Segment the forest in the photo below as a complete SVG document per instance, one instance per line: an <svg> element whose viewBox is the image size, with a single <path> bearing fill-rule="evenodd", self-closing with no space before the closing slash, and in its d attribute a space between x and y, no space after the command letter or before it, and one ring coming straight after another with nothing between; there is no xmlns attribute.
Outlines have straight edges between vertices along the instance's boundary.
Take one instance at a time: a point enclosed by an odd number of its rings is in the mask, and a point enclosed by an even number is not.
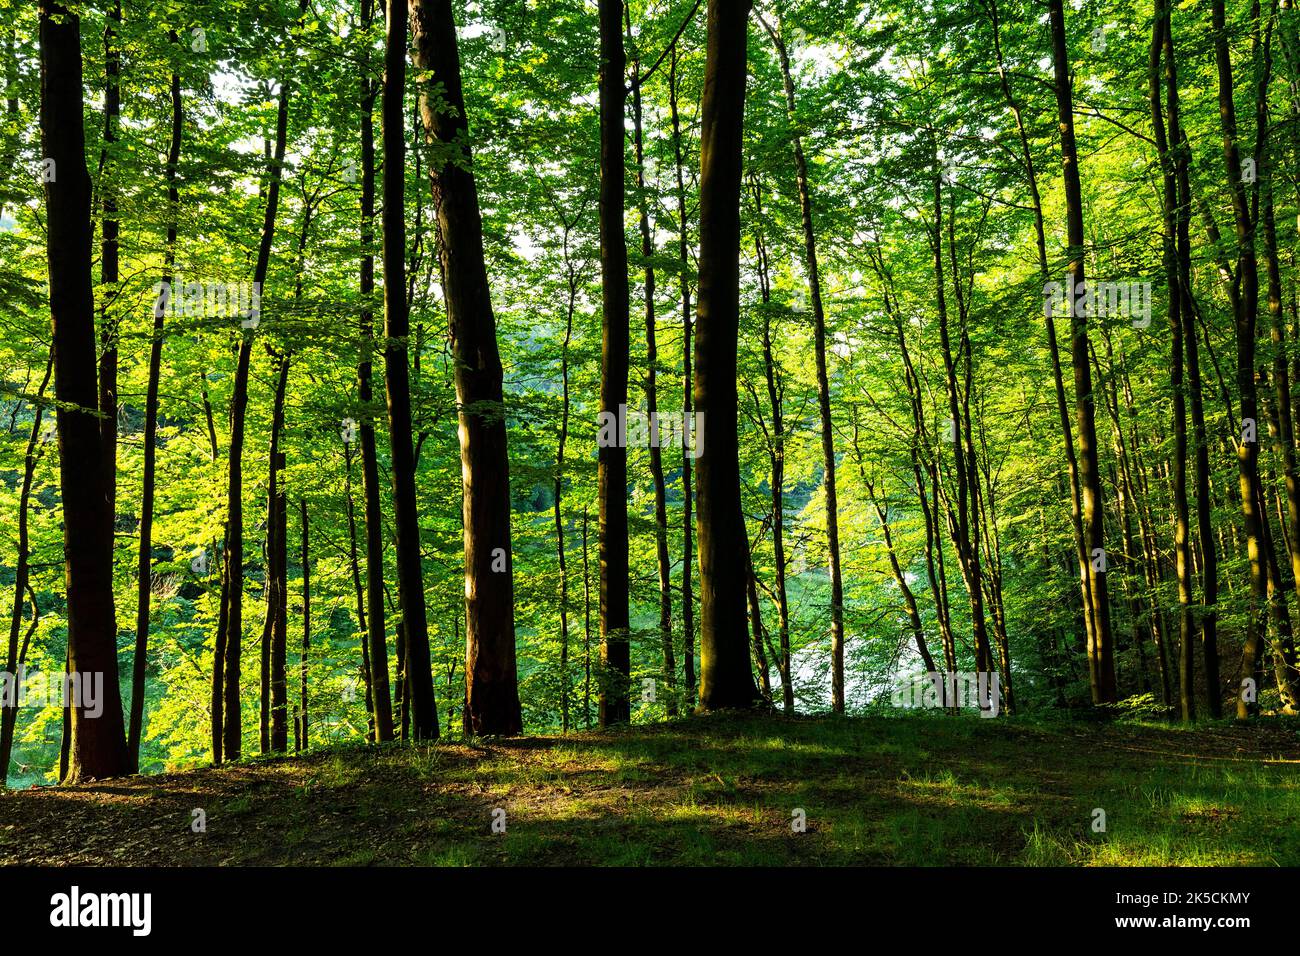
<svg viewBox="0 0 1300 956"><path fill-rule="evenodd" d="M652 812L706 803L719 831L692 836L690 816L676 817L672 848L605 837L594 851L565 834L558 810L508 850L443 846L421 862L911 862L1003 802L1016 806L1000 840L949 862L1300 863L1300 23L1294 0L0 0L0 821L37 829L71 825L60 792L96 793L94 782L129 777L150 799L169 800L166 781L209 781L217 805L246 808L242 773L364 786L364 780L441 780L438 800L478 775L521 809L448 808L444 823L531 818L519 794L573 770L607 774L631 795L660 786L683 788ZM862 796L774 795L756 782L765 767L815 789L885 766L891 789ZM867 835L853 823L870 806L892 812L892 836ZM213 862L258 862L228 828ZM175 830L203 833L181 802ZM172 863L164 837L144 859ZM0 834L0 859L27 858Z"/></svg>

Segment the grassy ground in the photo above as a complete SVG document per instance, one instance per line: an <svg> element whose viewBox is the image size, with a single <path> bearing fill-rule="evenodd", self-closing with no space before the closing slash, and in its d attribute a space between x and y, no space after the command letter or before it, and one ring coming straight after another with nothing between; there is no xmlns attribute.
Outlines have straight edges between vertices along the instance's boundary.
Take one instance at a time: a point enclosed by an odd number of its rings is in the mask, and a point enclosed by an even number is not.
<svg viewBox="0 0 1300 956"><path fill-rule="evenodd" d="M844 719L717 716L603 732L424 747L344 748L293 758L248 761L223 768L126 779L101 784L0 793L0 862L26 864L161 865L223 864L612 865L667 864L694 865L1300 865L1300 734L1293 725L1173 727L1141 724L1030 723L1020 720L912 714ZM493 810L505 809L505 834L492 832ZM206 833L192 831L193 809L206 813ZM806 832L793 830L796 808L805 812ZM1097 808L1105 811L1105 832L1093 831Z"/></svg>

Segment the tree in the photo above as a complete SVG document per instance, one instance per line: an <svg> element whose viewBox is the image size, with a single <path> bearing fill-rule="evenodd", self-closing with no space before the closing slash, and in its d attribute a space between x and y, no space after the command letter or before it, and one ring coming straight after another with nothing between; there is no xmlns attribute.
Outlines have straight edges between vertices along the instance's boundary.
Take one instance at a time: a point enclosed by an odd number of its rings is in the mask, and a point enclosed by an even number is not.
<svg viewBox="0 0 1300 956"><path fill-rule="evenodd" d="M511 546L509 465L502 371L483 249L482 223L473 171L455 25L450 0L413 0L414 65L443 85L439 94L426 85L421 91L421 109L427 142L436 145L440 164L431 164L430 179L442 242L440 252L455 377L461 454L465 571L465 621L466 645L464 731L477 735L512 735L522 731L522 716L518 692L514 618L513 559Z"/></svg>
<svg viewBox="0 0 1300 956"><path fill-rule="evenodd" d="M624 150L625 60L622 31L622 0L599 0L600 40L600 118L601 140L599 225L600 229L602 290L601 414L605 426L621 421L627 405L630 324L627 251L624 230L625 187ZM600 444L598 479L599 529L599 621L603 670L600 686L599 709L601 727L630 720L629 690L630 656L628 572L627 451L618 425Z"/></svg>
<svg viewBox="0 0 1300 956"><path fill-rule="evenodd" d="M749 0L707 0L708 45L701 113L700 225L699 282L696 311L694 407L704 419L703 435L699 437L697 512L701 605L699 710L753 706L758 696L749 662L749 647L746 633L747 563L736 558L749 550L741 505L736 381L739 322L740 187L742 170L742 133L745 97Z"/></svg>
<svg viewBox="0 0 1300 956"><path fill-rule="evenodd" d="M65 574L67 583L68 671L79 682L90 682L103 710L97 716L87 707L86 693L79 690L71 701L71 728L67 783L116 776L130 771L118 678L115 611L112 581L113 505L100 428L91 265L90 182L85 160L80 19L60 4L47 0L40 4L41 147L54 172L45 186L50 306L59 443Z"/></svg>
<svg viewBox="0 0 1300 956"><path fill-rule="evenodd" d="M1118 699L1115 681L1108 589L1105 568L1104 516L1095 425L1095 406L1090 366L1087 315L1080 315L1073 295L1068 310L1071 321L1071 353L1074 376L1079 472L1084 539L1089 560L1084 570L1088 581L1088 604L1093 623L1088 652L1093 704L1113 703ZM1048 5L1066 201L1069 288L1080 291L1086 288L1083 200L1075 139L1072 81L1062 0L1049 0Z"/></svg>

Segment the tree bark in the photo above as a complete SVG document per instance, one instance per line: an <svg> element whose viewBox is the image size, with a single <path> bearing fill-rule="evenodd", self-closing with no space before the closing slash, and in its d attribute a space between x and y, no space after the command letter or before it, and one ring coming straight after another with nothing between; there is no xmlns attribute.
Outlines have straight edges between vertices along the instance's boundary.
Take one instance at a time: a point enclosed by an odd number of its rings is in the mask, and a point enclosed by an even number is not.
<svg viewBox="0 0 1300 956"><path fill-rule="evenodd" d="M1101 490L1095 422L1095 409L1089 355L1087 316L1079 316L1072 296L1069 310L1072 329L1071 354L1074 378L1083 537L1089 561L1084 569L1088 579L1089 607L1093 623L1088 650L1091 695L1094 705L1117 702L1107 579L1093 562L1105 560L1104 507ZM1065 187L1069 275L1074 290L1085 288L1085 241L1081 186L1075 138L1072 84L1062 0L1048 0L1049 18L1053 47L1053 58Z"/></svg>
<svg viewBox="0 0 1300 956"><path fill-rule="evenodd" d="M749 0L708 0L706 65L701 107L700 242L694 394L694 405L706 423L699 440L697 526L700 555L701 614L699 710L751 707L758 697L749 663L748 640L745 632L746 568L736 558L748 545L741 503L738 447L737 358L739 335L739 198L741 178Z"/></svg>
<svg viewBox="0 0 1300 956"><path fill-rule="evenodd" d="M91 275L91 181L85 164L80 19L54 0L42 0L39 10L41 69L41 139L44 158L52 160L57 174L45 183L48 269L59 443L67 608L68 669L79 681L103 682L97 705L104 708L97 718L88 717L84 693L72 704L67 782L119 776L130 770L119 685L112 569L114 515L98 414L94 304Z"/></svg>
<svg viewBox="0 0 1300 956"><path fill-rule="evenodd" d="M369 613L365 626L376 743L391 741L395 735L390 688L383 591L384 571L384 551L382 519L382 492L377 461L377 446L373 410L373 367L371 358L374 346L374 318L371 304L374 293L373 227L375 215L375 155L373 121L373 106L381 84L370 79L370 51L367 45L363 50L361 92L361 241L360 290L363 302L360 320L362 359L358 366L358 398L361 405L360 440L364 497L366 569L366 599ZM373 16L373 0L362 0L362 29L369 29Z"/></svg>
<svg viewBox="0 0 1300 956"><path fill-rule="evenodd" d="M405 281L405 99L408 25L407 0L388 0L382 121L384 168L382 220L385 334L385 379L390 438L399 603L405 644L404 675L413 736L417 741L437 739L439 732L430 656L416 486L416 464L413 452L409 357L409 318ZM431 69L427 48L421 55L420 46L430 43L417 26L415 64L420 69ZM424 3L411 5L412 20L428 16ZM439 63L441 80L450 86L452 77L441 75L447 64Z"/></svg>
<svg viewBox="0 0 1300 956"><path fill-rule="evenodd" d="M644 273L644 309L647 351L645 389L647 416L651 422L657 422L657 371L658 355L655 325L655 273L652 260L655 251L651 235L646 192L639 57L634 54L631 80L638 217ZM659 628L663 662L663 677L666 687L666 711L669 718L677 715L678 707L672 627L671 567L668 548L666 491L658 425L653 425L649 451L650 467L654 498L656 558L659 590ZM624 4L629 44L632 40L629 9Z"/></svg>
<svg viewBox="0 0 1300 956"><path fill-rule="evenodd" d="M442 242L440 248L459 413L463 495L466 615L466 700L463 715L465 733L477 735L512 735L522 731L522 719L517 682L511 541L511 506L503 377L483 250L482 222L473 172L456 34L450 0L414 0L414 66L433 75L443 88L437 96L430 88L421 92L421 107L427 142L439 144L438 155L460 154L429 172Z"/></svg>
<svg viewBox="0 0 1300 956"><path fill-rule="evenodd" d="M625 187L624 150L625 60L622 30L623 0L599 0L600 56L600 200L599 221L602 283L601 422L619 421L628 401L629 323L628 263L624 230ZM616 433L612 440L601 440L598 452L599 561L600 632L602 669L599 699L600 725L605 726L630 721L629 686L630 662L627 488L627 452L622 435Z"/></svg>
<svg viewBox="0 0 1300 956"><path fill-rule="evenodd" d="M683 413L685 421L693 421L692 327L687 228L686 197L681 127L677 96L677 47L675 41L670 49L669 103L673 134L678 222L678 262L683 331ZM696 698L694 603L693 573L694 567L693 546L694 520L693 515L692 456L683 448L682 466L683 522L682 601L683 659L684 698L688 703Z"/></svg>
<svg viewBox="0 0 1300 956"><path fill-rule="evenodd" d="M25 591L29 590L30 567L29 507L36 464L41 454L39 442L44 412L43 401L54 366L54 355L51 349L44 374L33 403L33 420L26 447L17 511L17 548L14 573L14 596L8 637L5 670L8 675L19 675L26 656L26 643L20 648L20 635ZM0 708L0 786L6 785L17 718L17 698L12 705ZM29 641L39 615L34 596L32 602L32 627L27 636Z"/></svg>

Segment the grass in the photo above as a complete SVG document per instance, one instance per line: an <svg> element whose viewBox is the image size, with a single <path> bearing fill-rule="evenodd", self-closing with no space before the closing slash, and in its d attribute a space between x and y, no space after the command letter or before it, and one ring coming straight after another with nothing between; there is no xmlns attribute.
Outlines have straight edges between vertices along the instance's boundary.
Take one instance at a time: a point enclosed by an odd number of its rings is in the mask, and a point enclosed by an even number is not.
<svg viewBox="0 0 1300 956"><path fill-rule="evenodd" d="M1066 866L1300 865L1300 737L1295 724L1201 725L1193 729L1144 722L1084 723L911 714L900 716L796 718L720 715L605 731L418 746L344 747L292 758L252 759L224 767L85 785L0 793L0 863L140 865L909 865L1035 865ZM505 833L492 832L493 810L505 810ZM193 832L194 809L206 814L206 832Z"/></svg>

